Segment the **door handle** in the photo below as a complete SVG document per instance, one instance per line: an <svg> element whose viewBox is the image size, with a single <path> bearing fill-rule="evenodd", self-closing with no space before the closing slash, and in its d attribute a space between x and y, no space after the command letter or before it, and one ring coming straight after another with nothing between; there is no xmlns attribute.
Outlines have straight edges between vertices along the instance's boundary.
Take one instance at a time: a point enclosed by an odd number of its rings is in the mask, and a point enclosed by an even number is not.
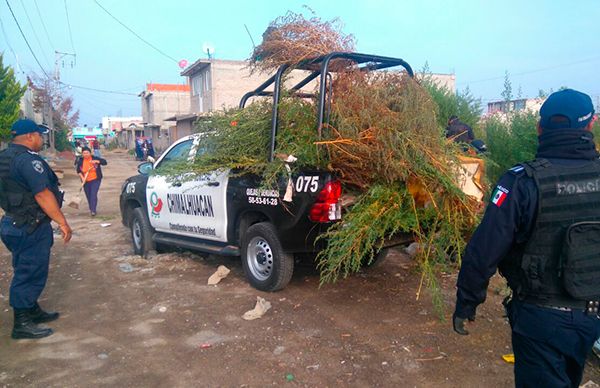
<svg viewBox="0 0 600 388"><path fill-rule="evenodd" d="M174 183L173 181L172 186L177 187L181 187L182 185L182 183L177 181L175 182Z"/></svg>
<svg viewBox="0 0 600 388"><path fill-rule="evenodd" d="M218 182L208 182L207 185L212 187L216 187L220 185L220 183Z"/></svg>

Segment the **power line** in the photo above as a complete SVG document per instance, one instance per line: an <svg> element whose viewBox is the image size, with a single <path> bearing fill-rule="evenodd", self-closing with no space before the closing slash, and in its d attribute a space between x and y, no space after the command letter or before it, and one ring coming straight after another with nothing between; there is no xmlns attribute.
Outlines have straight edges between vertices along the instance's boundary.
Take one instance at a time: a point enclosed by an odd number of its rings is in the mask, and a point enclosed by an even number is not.
<svg viewBox="0 0 600 388"><path fill-rule="evenodd" d="M116 94L125 95L136 96L139 94L135 93L130 93L112 90L106 90L87 87L69 84L59 81L59 83L68 87L80 89L93 91L103 93Z"/></svg>
<svg viewBox="0 0 600 388"><path fill-rule="evenodd" d="M72 47L73 53L76 53L76 51L74 47L72 33L70 22L69 15L67 7L67 3L66 0L64 0L64 5L66 16L70 41Z"/></svg>
<svg viewBox="0 0 600 388"><path fill-rule="evenodd" d="M31 46L28 41L24 34L22 29L12 9L8 0L5 0L10 11L16 24L31 53L37 63L45 76L49 79L50 78L44 69L34 52L31 47Z"/></svg>
<svg viewBox="0 0 600 388"><path fill-rule="evenodd" d="M50 38L50 36L45 25L44 20L39 9L37 2L37 0L34 0L34 2L38 15L40 19L47 38L50 45L53 49L55 47Z"/></svg>
<svg viewBox="0 0 600 388"><path fill-rule="evenodd" d="M25 4L24 6L23 0L20 0L22 7L29 22L34 36L39 46L42 51L42 55L46 61L47 65L48 64L50 63L44 52L44 49L35 31L35 29L26 9Z"/></svg>
<svg viewBox="0 0 600 388"><path fill-rule="evenodd" d="M8 47L15 57L16 59L17 57L17 55L12 47L9 42L8 37L4 28L4 25L1 18L0 19L0 27L1 29L7 45Z"/></svg>
<svg viewBox="0 0 600 388"><path fill-rule="evenodd" d="M592 62L600 60L600 56L598 57L594 57L585 59L578 61L561 64L556 65L548 67L530 70L512 74L509 76L518 76L551 70L558 68L570 66L579 64L584 63ZM465 81L456 84L458 85L467 84L471 84L496 80L504 79L506 76L498 76L494 77L472 81Z"/></svg>
<svg viewBox="0 0 600 388"><path fill-rule="evenodd" d="M122 22L114 16L96 0L93 1L111 17L126 29L134 35L143 42L167 58L177 63L179 62L174 58L170 56L143 38Z"/></svg>

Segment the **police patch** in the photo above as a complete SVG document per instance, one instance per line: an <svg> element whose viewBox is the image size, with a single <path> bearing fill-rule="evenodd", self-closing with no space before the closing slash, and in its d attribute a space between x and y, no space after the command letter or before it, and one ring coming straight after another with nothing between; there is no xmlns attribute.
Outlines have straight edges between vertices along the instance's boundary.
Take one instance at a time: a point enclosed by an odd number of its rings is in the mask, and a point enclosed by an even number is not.
<svg viewBox="0 0 600 388"><path fill-rule="evenodd" d="M491 202L497 206L498 207L500 207L507 197L509 193L509 190L499 185L498 185L492 195Z"/></svg>
<svg viewBox="0 0 600 388"><path fill-rule="evenodd" d="M33 160L32 163L33 169L40 174L41 174L44 172L44 168L42 162L38 160Z"/></svg>
<svg viewBox="0 0 600 388"><path fill-rule="evenodd" d="M524 170L524 167L521 165L517 165L508 170L511 171L515 173L516 173L520 172Z"/></svg>

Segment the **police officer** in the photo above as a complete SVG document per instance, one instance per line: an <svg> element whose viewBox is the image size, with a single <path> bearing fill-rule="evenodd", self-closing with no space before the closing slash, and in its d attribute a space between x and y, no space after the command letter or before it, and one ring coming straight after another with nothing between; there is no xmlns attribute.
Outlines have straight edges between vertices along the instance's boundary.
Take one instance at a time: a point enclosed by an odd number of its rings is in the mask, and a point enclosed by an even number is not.
<svg viewBox="0 0 600 388"><path fill-rule="evenodd" d="M58 179L47 163L36 153L42 149L44 141L43 134L47 133L47 128L37 125L33 120L21 119L14 123L11 130L12 140L7 149L0 153L0 205L6 213L0 221L0 236L3 242L12 253L12 261L14 272L10 288L10 304L14 311L14 325L11 338L41 338L53 334L52 329L39 327L39 323L49 322L58 318L59 313L43 311L38 303L38 299L44 288L47 280L51 247L53 243L53 231L50 223L51 219L58 224L65 244L70 240L72 231L60 209L62 202L62 194L59 189Z"/></svg>
<svg viewBox="0 0 600 388"><path fill-rule="evenodd" d="M512 299L505 304L512 331L512 344L515 357L515 386L520 387L578 387L582 377L586 356L600 334L598 307L600 299L600 165L591 130L595 118L593 105L589 96L575 90L567 89L551 94L541 108L538 126L539 144L535 160L515 166L501 177L493 193L481 223L467 245L458 278L456 308L453 317L453 328L458 334L466 335L465 322L474 320L477 306L485 301L489 280L498 267L512 291Z"/></svg>
<svg viewBox="0 0 600 388"><path fill-rule="evenodd" d="M470 144L474 139L474 133L471 127L465 123L461 122L457 116L454 115L449 118L448 123L445 134L446 138L450 138L459 143L465 143Z"/></svg>

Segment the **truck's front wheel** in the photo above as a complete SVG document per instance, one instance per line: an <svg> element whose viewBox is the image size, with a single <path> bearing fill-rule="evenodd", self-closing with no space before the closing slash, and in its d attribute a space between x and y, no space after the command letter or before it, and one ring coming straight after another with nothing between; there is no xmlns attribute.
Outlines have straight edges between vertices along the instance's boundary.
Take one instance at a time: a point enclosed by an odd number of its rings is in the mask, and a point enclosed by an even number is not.
<svg viewBox="0 0 600 388"><path fill-rule="evenodd" d="M141 207L137 207L132 211L131 232L132 240L135 254L146 256L154 247L152 239L152 228Z"/></svg>
<svg viewBox="0 0 600 388"><path fill-rule="evenodd" d="M266 222L262 222L250 226L243 237L242 246L242 262L245 274L251 285L256 288L263 291L276 291L284 288L289 282L292 276L294 264L293 255L284 252L276 232L272 224Z"/></svg>

